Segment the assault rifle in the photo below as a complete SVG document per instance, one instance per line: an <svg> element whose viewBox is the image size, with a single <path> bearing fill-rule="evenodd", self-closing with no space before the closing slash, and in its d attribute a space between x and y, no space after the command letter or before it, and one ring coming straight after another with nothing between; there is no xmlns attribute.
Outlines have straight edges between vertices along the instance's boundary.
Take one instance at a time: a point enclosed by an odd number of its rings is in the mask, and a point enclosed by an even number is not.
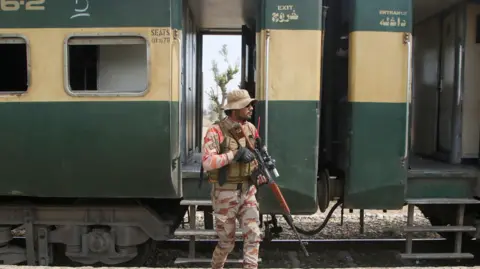
<svg viewBox="0 0 480 269"><path fill-rule="evenodd" d="M240 125L236 125L232 133L240 133L242 137L245 137L247 147L254 153L258 166L256 170L253 175L253 181L256 186L257 184L256 179L258 175L263 175L266 179L268 184L279 202L285 213L284 217L285 216L288 224L294 232L306 257L310 256L304 245L293 223L293 219L288 205L283 196L283 195L272 174L278 179L279 175L275 165L275 161L269 154L266 147L262 142L259 135L257 129L256 140L256 147L254 147L249 139L243 130ZM235 137L238 135L231 134Z"/></svg>

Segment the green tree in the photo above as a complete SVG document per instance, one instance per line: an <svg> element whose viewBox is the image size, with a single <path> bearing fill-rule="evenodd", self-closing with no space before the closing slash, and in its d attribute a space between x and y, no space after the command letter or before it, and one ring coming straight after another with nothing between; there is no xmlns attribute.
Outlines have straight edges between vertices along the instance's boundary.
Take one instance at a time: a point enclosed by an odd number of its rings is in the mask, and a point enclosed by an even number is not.
<svg viewBox="0 0 480 269"><path fill-rule="evenodd" d="M211 102L209 107L210 113L210 120L215 121L216 119L221 120L225 116L223 110L223 106L225 105L227 92L227 85L234 77L239 71L239 67L237 62L233 67L228 60L228 53L227 46L225 43L219 53L224 59L225 63L227 63L227 68L224 72L220 72L216 61L212 59L212 65L211 69L214 75L214 78L216 85L215 87L211 87L207 93L208 97Z"/></svg>

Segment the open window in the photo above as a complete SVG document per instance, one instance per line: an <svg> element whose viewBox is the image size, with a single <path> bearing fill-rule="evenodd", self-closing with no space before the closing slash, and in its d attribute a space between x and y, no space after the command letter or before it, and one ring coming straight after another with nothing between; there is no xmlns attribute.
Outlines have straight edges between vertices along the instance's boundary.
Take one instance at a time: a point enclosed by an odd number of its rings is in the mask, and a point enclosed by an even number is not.
<svg viewBox="0 0 480 269"><path fill-rule="evenodd" d="M79 36L75 35L68 38L66 44L66 88L69 93L73 95L108 95L121 96L130 95L139 96L145 94L148 88L149 83L149 49L147 40L141 36L119 36Z"/></svg>
<svg viewBox="0 0 480 269"><path fill-rule="evenodd" d="M18 36L6 36L0 35L0 71L2 75L0 81L0 94L22 94L27 91L29 84L29 62L28 45L25 38Z"/></svg>

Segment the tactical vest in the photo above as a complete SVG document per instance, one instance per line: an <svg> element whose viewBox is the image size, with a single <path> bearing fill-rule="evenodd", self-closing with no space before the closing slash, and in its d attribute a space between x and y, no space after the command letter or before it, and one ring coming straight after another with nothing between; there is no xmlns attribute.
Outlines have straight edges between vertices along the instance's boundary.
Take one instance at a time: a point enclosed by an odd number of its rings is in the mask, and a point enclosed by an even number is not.
<svg viewBox="0 0 480 269"><path fill-rule="evenodd" d="M253 171L256 166L256 160L251 161L253 162L247 163L238 163L234 161L228 165L228 173L226 183L241 183L245 182L249 178ZM218 124L223 134L224 138L220 146L220 154L227 152L231 150L237 150L239 147L237 142L234 137L233 138L226 126L228 120L230 119L226 118L221 120ZM209 181L213 183L218 182L219 168L208 172ZM244 129L245 134L250 140L251 144L255 146L255 140L254 140L252 131L249 127ZM247 137L242 137L238 141L242 147L247 147L246 141Z"/></svg>

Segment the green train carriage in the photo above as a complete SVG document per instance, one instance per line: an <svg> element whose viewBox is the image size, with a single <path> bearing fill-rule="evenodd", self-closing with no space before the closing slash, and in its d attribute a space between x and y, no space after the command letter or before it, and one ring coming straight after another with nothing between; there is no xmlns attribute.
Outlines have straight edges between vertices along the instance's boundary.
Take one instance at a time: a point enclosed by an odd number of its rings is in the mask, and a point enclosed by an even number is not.
<svg viewBox="0 0 480 269"><path fill-rule="evenodd" d="M472 226L475 208L476 167L459 164L463 157L478 156L478 135L472 123L477 122L473 71L475 66L474 53L477 3L459 1L453 6L445 2L376 0L256 0L198 0L78 1L43 0L29 1L0 0L0 49L2 53L0 114L3 118L0 138L1 182L0 228L4 242L16 247L16 253L1 254L6 263L53 264L60 263L141 266L155 248L155 243L179 235L213 235L212 220L206 219L206 229L178 229L186 212L210 211L209 184L199 185L202 114L202 36L206 34L242 34L241 85L260 101L255 110L254 122L261 117L260 132L277 164L281 176L277 181L294 214L310 214L326 209L330 201L337 200L347 209L400 209L406 204L417 204L434 225L454 224L440 203L468 204L465 223ZM449 102L458 106L447 111L456 121L440 131L440 136L451 131L450 143L453 149L444 160L418 160L418 154L435 156L436 146L426 147L427 142L437 141L431 120L422 116L422 109L436 115L430 104L431 87L439 86L438 62L450 76L449 92L463 93L471 99L441 97L441 106ZM440 28L436 14L449 14L444 10L452 10L455 34L443 40L454 47L436 49L431 35L453 27ZM262 214L283 214L281 207L266 187L258 195ZM27 244L18 246L8 236L13 228L25 227ZM453 227L443 231L476 231L476 227ZM442 113L438 126L449 121ZM420 258L407 250L406 258ZM456 252L455 258L471 257ZM422 71L428 78L428 84L422 79ZM349 51L344 58L338 50Z"/></svg>
<svg viewBox="0 0 480 269"><path fill-rule="evenodd" d="M14 252L3 252L1 259L11 263L23 262L44 264L57 263L64 260L71 264L91 264L142 265L155 248L155 242L170 238L187 210L178 204L182 196L180 166L178 159L180 152L179 140L180 88L181 4L177 1L162 0L120 1L104 1L100 4L89 1L29 1L23 5L18 1L2 0L0 4L0 44L2 70L0 107L2 122L0 159L2 163L0 187L2 198L0 223L2 235L2 247L14 246ZM25 228L27 245L15 246L10 231L14 228ZM40 7L30 8L40 2Z"/></svg>

